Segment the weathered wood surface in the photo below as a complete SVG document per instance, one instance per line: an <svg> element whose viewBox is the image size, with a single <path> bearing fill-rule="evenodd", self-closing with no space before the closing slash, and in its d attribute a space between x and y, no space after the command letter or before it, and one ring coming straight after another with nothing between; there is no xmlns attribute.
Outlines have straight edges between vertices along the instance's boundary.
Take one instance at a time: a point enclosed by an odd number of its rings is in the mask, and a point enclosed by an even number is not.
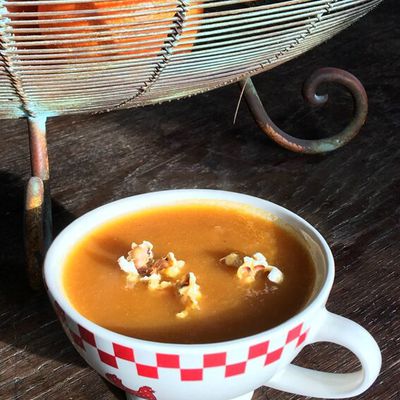
<svg viewBox="0 0 400 400"><path fill-rule="evenodd" d="M235 85L189 99L162 105L95 116L70 116L51 119L48 124L54 212L57 231L88 210L115 199L139 193L170 188L215 188L243 192L272 200L300 214L319 229L332 247L336 260L336 281L328 303L330 310L359 322L373 334L382 349L383 367L378 382L359 399L392 400L400 398L399 369L400 324L399 319L399 202L400 162L399 158L400 102L400 16L398 0L388 0L374 12L342 34L304 56L254 79L256 85L272 117L291 133L338 131L349 115L349 99L339 91L332 91L332 105L325 110L310 110L303 106L300 94L301 81L313 70L323 66L341 67L354 73L365 85L370 98L370 112L368 122L360 135L343 149L325 156L306 156L290 153L276 146L260 133L243 104L234 127L232 121L239 93ZM28 143L25 120L1 121L0 181L0 399L92 399L101 400L122 399L120 392L113 390L82 361L63 333L45 296L31 293L25 283L22 232L24 186L29 176ZM297 360L299 364L331 371L351 371L357 367L357 361L348 352L331 345L317 345L304 350ZM255 400L302 398L263 387L256 392Z"/></svg>

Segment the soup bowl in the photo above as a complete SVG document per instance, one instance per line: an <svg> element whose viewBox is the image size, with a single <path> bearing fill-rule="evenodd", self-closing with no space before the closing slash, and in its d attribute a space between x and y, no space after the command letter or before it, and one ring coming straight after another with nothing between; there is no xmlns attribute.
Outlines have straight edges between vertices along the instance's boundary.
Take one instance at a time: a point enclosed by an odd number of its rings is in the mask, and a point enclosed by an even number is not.
<svg viewBox="0 0 400 400"><path fill-rule="evenodd" d="M134 196L113 202L92 211L78 218L59 234L48 251L44 267L44 280L51 302L68 337L79 354L103 377L126 392L127 399L172 400L250 400L255 389L263 385L301 395L325 398L345 398L358 395L370 387L377 377L381 366L381 355L377 344L370 334L355 322L327 311L326 304L334 279L334 260L328 245L319 232L303 219L289 210L265 200L242 194L213 190L171 190ZM63 287L62 274L66 259L76 244L93 230L107 222L133 212L160 206L200 201L219 201L235 203L274 215L280 223L292 230L308 249L316 268L316 281L313 293L305 307L293 317L272 329L250 336L223 342L204 344L172 344L147 341L125 336L103 328L84 317L70 303ZM361 370L344 374L322 372L297 366L291 363L306 345L320 341L331 342L345 347L354 353L361 363ZM109 299L98 299L100 305Z"/></svg>

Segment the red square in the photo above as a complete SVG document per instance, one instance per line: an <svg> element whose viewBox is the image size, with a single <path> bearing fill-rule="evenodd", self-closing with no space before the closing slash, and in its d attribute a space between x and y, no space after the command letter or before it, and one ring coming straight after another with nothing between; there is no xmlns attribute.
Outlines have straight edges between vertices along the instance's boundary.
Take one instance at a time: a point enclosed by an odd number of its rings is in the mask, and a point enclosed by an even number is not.
<svg viewBox="0 0 400 400"><path fill-rule="evenodd" d="M225 377L229 377L237 375L242 374L245 372L246 366L246 362L242 362L240 363L233 364L231 365L227 365L226 368L225 373Z"/></svg>
<svg viewBox="0 0 400 400"><path fill-rule="evenodd" d="M266 355L268 351L269 343L269 341L268 341L255 345L251 346L249 349L248 359L253 359L257 357Z"/></svg>
<svg viewBox="0 0 400 400"><path fill-rule="evenodd" d="M165 354L156 354L157 360L157 365L158 367L169 368L180 368L180 360L179 355Z"/></svg>
<svg viewBox="0 0 400 400"><path fill-rule="evenodd" d="M266 358L265 365L271 364L272 363L280 359L281 356L283 351L283 347L282 347L270 353L268 353Z"/></svg>
<svg viewBox="0 0 400 400"><path fill-rule="evenodd" d="M69 330L73 340L77 345L83 349L84 349L84 345L81 337L73 332L72 330Z"/></svg>
<svg viewBox="0 0 400 400"><path fill-rule="evenodd" d="M136 364L137 372L139 376L147 377L149 378L158 379L158 371L157 367L140 364Z"/></svg>
<svg viewBox="0 0 400 400"><path fill-rule="evenodd" d="M286 343L287 344L296 339L300 336L303 324L302 323L300 324L291 330L289 332L287 336Z"/></svg>
<svg viewBox="0 0 400 400"><path fill-rule="evenodd" d="M227 355L225 351L221 353L207 354L203 356L203 362L204 368L223 366L227 365L226 364L226 359Z"/></svg>
<svg viewBox="0 0 400 400"><path fill-rule="evenodd" d="M78 325L79 330L81 338L86 342L95 347L96 347L96 344L94 334L82 327L83 326Z"/></svg>
<svg viewBox="0 0 400 400"><path fill-rule="evenodd" d="M115 356L122 359L133 362L135 362L133 349L114 343L113 342L113 347Z"/></svg>
<svg viewBox="0 0 400 400"><path fill-rule="evenodd" d="M306 339L307 336L309 331L307 329L307 331L300 335L298 339L296 347L298 347L302 344L303 344Z"/></svg>
<svg viewBox="0 0 400 400"><path fill-rule="evenodd" d="M115 356L98 349L98 351L101 361L106 364L115 368L119 368L118 367Z"/></svg>
<svg viewBox="0 0 400 400"><path fill-rule="evenodd" d="M181 380L184 381L201 381L203 378L203 370L201 369L181 369Z"/></svg>

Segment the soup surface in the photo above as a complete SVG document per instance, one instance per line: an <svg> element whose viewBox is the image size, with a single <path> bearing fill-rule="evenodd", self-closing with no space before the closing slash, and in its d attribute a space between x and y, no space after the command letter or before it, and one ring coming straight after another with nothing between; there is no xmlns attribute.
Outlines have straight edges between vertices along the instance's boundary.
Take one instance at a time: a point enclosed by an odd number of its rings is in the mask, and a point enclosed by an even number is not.
<svg viewBox="0 0 400 400"><path fill-rule="evenodd" d="M208 204L183 204L156 208L127 215L102 225L81 240L67 258L63 273L63 283L67 296L75 309L88 319L110 330L133 337L160 342L179 343L202 343L217 342L252 335L280 324L300 311L306 304L312 294L315 281L315 270L310 256L305 248L293 234L270 217L230 203L217 202ZM201 290L200 310L192 310L185 319L177 318L176 314L183 310L182 304L173 287L152 291L141 281L133 287L126 286L126 274L120 269L117 259L129 251L131 242L141 243L144 239L154 245L154 256L160 258L172 250L178 259L185 261L184 272L194 272ZM266 279L266 275L259 273L255 282L245 283L238 279L235 268L228 266L218 260L233 252L250 255L260 251L267 259L269 264L276 266L284 273L284 281L276 285Z"/></svg>

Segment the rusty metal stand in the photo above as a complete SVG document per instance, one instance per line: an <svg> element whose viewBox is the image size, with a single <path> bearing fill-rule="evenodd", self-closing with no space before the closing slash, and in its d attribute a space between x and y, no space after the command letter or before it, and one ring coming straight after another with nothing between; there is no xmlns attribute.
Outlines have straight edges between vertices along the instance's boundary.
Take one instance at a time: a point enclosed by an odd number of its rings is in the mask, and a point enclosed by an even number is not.
<svg viewBox="0 0 400 400"><path fill-rule="evenodd" d="M33 289L40 289L42 286L42 268L44 257L52 239L52 224L51 201L49 183L49 167L47 151L46 130L46 118L28 118L29 138L31 161L31 172L32 176L27 184L25 204L24 227L25 230L24 234L26 258L29 283Z"/></svg>
<svg viewBox="0 0 400 400"><path fill-rule="evenodd" d="M317 90L321 83L335 83L343 86L351 93L353 100L353 117L349 124L339 133L330 137L325 139L309 140L299 139L288 134L275 125L267 113L250 78L241 80L239 84L249 108L260 129L269 137L281 146L289 150L300 153L315 154L329 152L338 149L355 137L365 122L368 111L368 100L366 92L360 81L353 75L346 71L335 68L323 68L314 72L305 82L303 88L303 96L306 101L313 106L320 106L325 104L328 100L328 95L318 95Z"/></svg>

